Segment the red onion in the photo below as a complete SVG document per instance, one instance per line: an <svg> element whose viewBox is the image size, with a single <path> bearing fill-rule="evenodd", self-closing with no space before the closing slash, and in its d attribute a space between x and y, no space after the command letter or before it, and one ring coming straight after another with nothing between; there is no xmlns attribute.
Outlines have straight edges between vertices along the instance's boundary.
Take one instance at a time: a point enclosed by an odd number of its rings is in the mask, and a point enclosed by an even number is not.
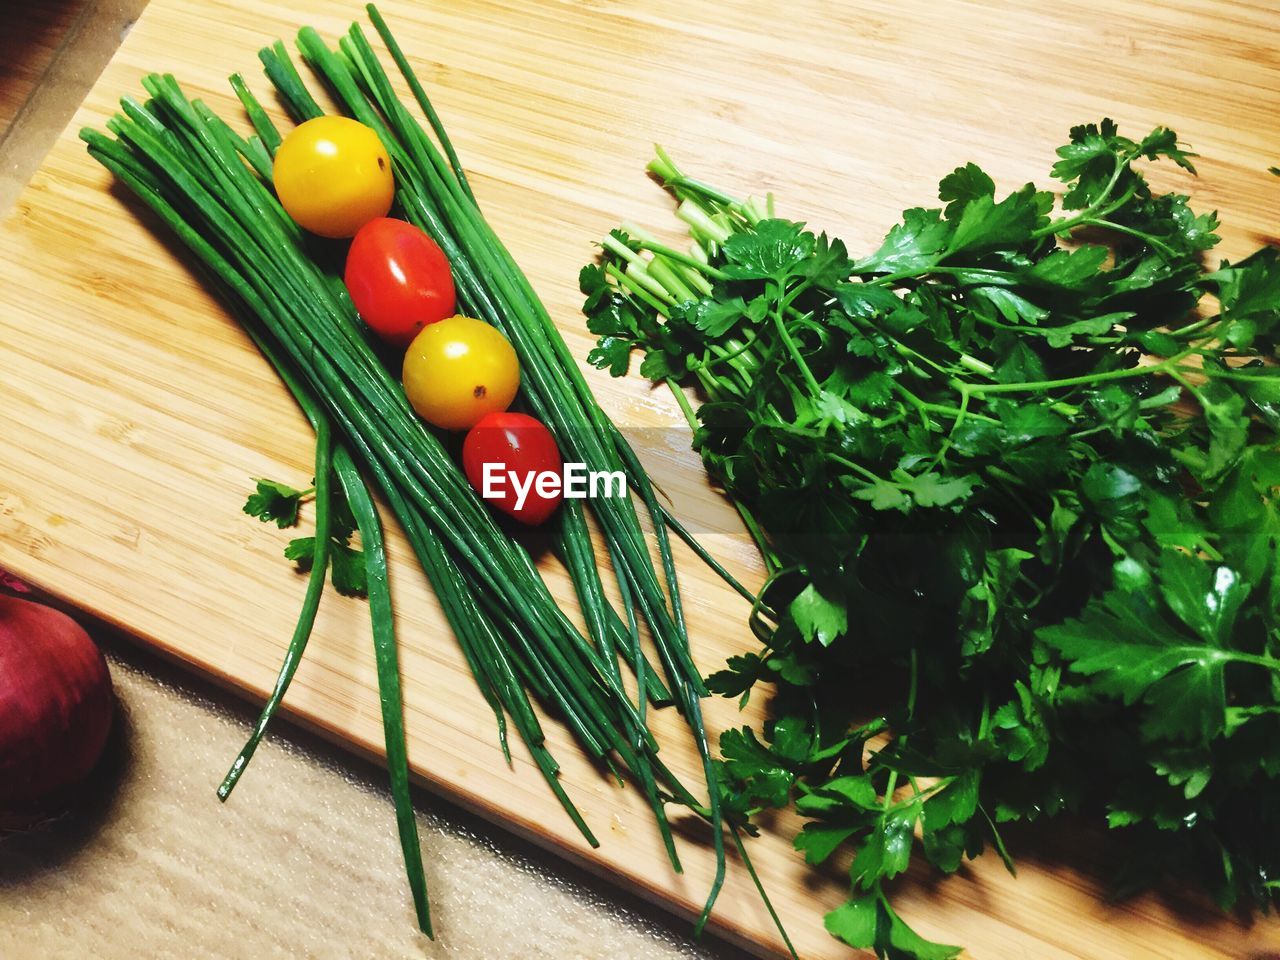
<svg viewBox="0 0 1280 960"><path fill-rule="evenodd" d="M102 753L112 724L114 701L106 660L85 631L67 615L31 601L0 595L0 811L19 814L37 811L45 801L56 800L60 791L86 778Z"/></svg>

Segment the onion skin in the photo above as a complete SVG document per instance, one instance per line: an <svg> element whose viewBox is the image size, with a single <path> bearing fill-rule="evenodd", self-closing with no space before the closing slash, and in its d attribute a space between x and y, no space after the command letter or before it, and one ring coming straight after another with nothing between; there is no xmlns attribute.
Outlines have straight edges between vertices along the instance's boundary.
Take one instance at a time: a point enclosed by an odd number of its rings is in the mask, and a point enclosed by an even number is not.
<svg viewBox="0 0 1280 960"><path fill-rule="evenodd" d="M104 750L112 724L115 702L106 661L88 634L68 615L31 601L0 595L0 811L13 815L41 812L46 804L58 802L63 791L87 778Z"/></svg>

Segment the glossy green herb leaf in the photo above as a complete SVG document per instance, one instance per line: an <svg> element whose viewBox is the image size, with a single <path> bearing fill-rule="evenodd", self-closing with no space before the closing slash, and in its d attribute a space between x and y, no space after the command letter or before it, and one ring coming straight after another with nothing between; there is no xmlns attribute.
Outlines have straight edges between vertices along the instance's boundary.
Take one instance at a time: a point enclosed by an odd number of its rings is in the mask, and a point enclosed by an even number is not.
<svg viewBox="0 0 1280 960"><path fill-rule="evenodd" d="M256 489L254 493L250 494L243 508L245 513L264 522L275 522L281 529L297 525L302 498L310 495L311 491L302 491L282 483L259 478L255 479Z"/></svg>
<svg viewBox="0 0 1280 960"><path fill-rule="evenodd" d="M882 883L901 874L918 848L943 873L990 848L1014 869L998 825L1074 813L1124 831L1147 852L1116 864L1115 882L1126 891L1171 872L1203 879L1220 902L1269 906L1280 861L1280 481L1280 257L1268 248L1230 264L1213 260L1219 221L1179 193L1155 193L1144 175L1150 160L1192 169L1193 155L1163 126L1136 140L1106 120L1073 128L1050 170L1063 196L1029 185L1006 193L974 162L957 167L938 184L940 208L911 206L872 253L851 260L842 244L773 214L773 202L737 201L680 174L665 153L653 167L679 197L695 253L650 249L659 264L699 287L694 301L676 284L640 284L616 251L584 279L588 322L601 338L591 361L621 374L631 350L645 354L642 375L684 378L706 401L688 416L704 465L740 509L772 575L749 618L760 649L734 658L708 682L712 691L744 700L764 686L771 714L759 732L732 730L722 740L725 804L743 824L766 808L792 805L806 822L794 844L811 864L851 863L851 900L825 917L833 936L883 957L931 960L958 952L918 937L891 908Z"/></svg>

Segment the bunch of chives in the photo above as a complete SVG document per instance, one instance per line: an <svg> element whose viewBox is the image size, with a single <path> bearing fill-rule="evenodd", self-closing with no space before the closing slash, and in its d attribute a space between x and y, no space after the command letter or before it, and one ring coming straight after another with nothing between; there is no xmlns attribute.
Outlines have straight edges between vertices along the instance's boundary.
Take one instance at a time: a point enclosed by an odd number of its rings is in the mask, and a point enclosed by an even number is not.
<svg viewBox="0 0 1280 960"><path fill-rule="evenodd" d="M704 923L724 877L724 843L715 777L700 711L703 685L690 655L663 512L634 454L596 402L535 293L481 215L443 127L379 14L369 13L435 131L438 147L405 109L357 25L333 53L310 28L300 32L299 47L350 113L378 131L395 165L402 214L431 233L450 256L463 308L502 329L521 357L525 399L569 454L598 470L624 470L652 516L663 567L659 577L631 501L603 499L592 504L617 574L622 614L606 600L585 517L576 503L562 511L557 544L575 584L590 637L583 637L556 604L526 552L499 530L435 436L416 416L366 338L338 278L310 259L305 239L270 191L271 158L282 137L239 77L231 79L257 133L243 139L199 101L188 101L172 77L151 75L143 83L152 99L143 106L128 98L107 126L117 140L88 129L82 133L92 155L120 178L179 235L226 294L246 328L292 390L316 431L316 556L297 629L262 717L219 792L225 799L248 761L288 686L304 649L325 579L333 477L351 504L365 548L387 751L401 840L421 927L430 932L425 886L410 799L397 661L381 527L359 469L381 492L406 532L498 724L504 752L507 715L573 821L592 845L599 844L560 785L529 695L567 724L589 755L636 782L654 810L672 865L681 869L663 804L674 799L711 822L718 872L698 927ZM660 761L645 719L645 704L673 701L690 723L707 774L708 802L698 801ZM280 43L261 53L268 75L298 121L321 114ZM647 663L641 646L637 608L659 652L671 693ZM617 651L628 658L642 694L634 702L624 689Z"/></svg>

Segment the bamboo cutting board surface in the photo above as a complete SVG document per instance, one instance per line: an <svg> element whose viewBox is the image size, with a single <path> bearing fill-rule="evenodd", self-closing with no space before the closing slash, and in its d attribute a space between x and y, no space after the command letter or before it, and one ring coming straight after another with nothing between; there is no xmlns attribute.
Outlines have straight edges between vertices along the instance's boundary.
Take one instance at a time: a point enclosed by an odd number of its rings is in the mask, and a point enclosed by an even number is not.
<svg viewBox="0 0 1280 960"><path fill-rule="evenodd" d="M671 224L668 201L641 173L655 139L692 173L741 193L777 191L780 213L841 234L855 251L873 245L905 206L929 202L939 176L972 158L1007 188L1044 175L1069 125L1111 115L1131 134L1168 123L1203 155L1199 181L1161 174L1159 184L1184 188L1225 218L1223 255L1236 256L1280 231L1280 184L1264 171L1280 159L1280 12L1267 3L1073 4L796 3L782 13L766 2L700 5L674 0L567 2L388 2L382 8L439 105L491 221L525 267L579 358L591 344L577 309L576 274L598 236L624 218L657 228ZM0 564L126 628L150 644L257 698L271 685L303 588L279 554L288 537L239 513L252 475L305 484L311 469L311 436L272 372L154 224L83 152L75 131L102 122L145 71L167 70L228 118L240 116L224 77L237 69L255 78L257 48L309 22L332 40L362 11L348 2L153 0L0 232ZM683 845L686 874L671 874L646 807L581 760L564 731L549 725L565 783L604 844L594 852L577 835L517 744L513 770L502 764L490 715L402 538L391 538L412 765L430 787L688 916L709 886L713 860L695 830ZM1150 897L1118 907L1105 905L1073 839L1022 853L1017 882L990 856L944 884L914 873L898 889L900 909L924 935L967 945L974 958L1258 957L1280 948L1275 922L1247 926L1177 899ZM330 594L286 705L292 715L361 751L380 752L381 730L364 605ZM707 486L672 401L635 380L588 373L606 409L635 437L663 486L735 573L757 583L761 572L730 511ZM751 850L803 957L848 956L821 928L820 913L841 900L847 880L809 872L788 846L794 825L781 820ZM708 671L750 644L743 604L685 552L679 557L696 656ZM780 946L743 872L734 867L714 921L719 931L754 953L775 954ZM670 765L694 781L697 757L670 711L656 721ZM731 702L710 705L713 733L742 721ZM554 593L572 604L569 582L547 564Z"/></svg>

